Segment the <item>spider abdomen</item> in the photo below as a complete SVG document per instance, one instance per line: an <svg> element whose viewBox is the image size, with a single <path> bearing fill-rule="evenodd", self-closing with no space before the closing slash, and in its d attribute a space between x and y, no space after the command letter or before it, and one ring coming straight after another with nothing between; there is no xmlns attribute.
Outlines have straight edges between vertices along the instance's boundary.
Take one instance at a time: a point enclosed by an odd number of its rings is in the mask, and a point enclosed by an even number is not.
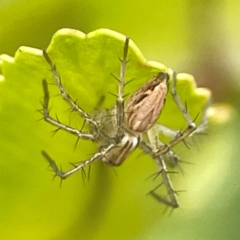
<svg viewBox="0 0 240 240"><path fill-rule="evenodd" d="M165 100L168 88L167 83L169 77L167 73L160 72L157 76L148 81L145 85L136 91L128 100L126 104L125 111L125 117L126 123L129 129L135 132L139 132L140 133L145 132L152 127L157 120L159 116L164 105Z"/></svg>

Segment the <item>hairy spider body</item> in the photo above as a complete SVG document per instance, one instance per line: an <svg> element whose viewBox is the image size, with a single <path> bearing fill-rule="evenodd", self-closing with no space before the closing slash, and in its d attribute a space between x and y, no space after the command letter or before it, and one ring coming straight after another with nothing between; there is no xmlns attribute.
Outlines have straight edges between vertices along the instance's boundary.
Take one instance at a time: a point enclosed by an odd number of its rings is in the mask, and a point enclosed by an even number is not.
<svg viewBox="0 0 240 240"><path fill-rule="evenodd" d="M129 42L129 38L126 38L123 51L123 57L121 61L120 76L118 80L118 91L116 103L111 109L103 109L97 110L90 114L86 113L71 97L65 90L55 66L52 62L45 50L43 54L51 69L57 86L63 99L69 104L72 110L78 112L89 127L89 131L85 132L62 123L50 116L49 111L49 101L50 97L46 80L43 80L44 99L43 104L43 117L45 121L53 125L59 129L66 131L82 139L89 140L97 143L99 147L99 151L90 158L84 161L74 165L74 167L68 171L64 172L59 169L53 159L44 151L41 152L47 160L57 176L63 179L83 169L99 159L113 166L119 166L138 147L156 161L159 170L156 176L160 175L162 178L162 183L148 193L152 196L168 206L175 208L179 206L176 196L177 192L173 189L165 161L163 156L171 156L176 164L178 160L177 155L173 152L172 148L189 136L204 130L207 122L206 117L207 104L203 110L203 115L202 124L197 127L182 103L176 91L176 73L171 74L172 81L171 94L175 102L185 119L188 126L184 131L176 131L156 123L164 106L165 101L168 88L169 73L165 72L161 72L156 76L152 78L144 85L130 96L125 106L124 98L125 75ZM167 192L168 198L163 198L155 192L161 185L165 185ZM159 138L160 133L170 136L171 140L167 143L163 143Z"/></svg>

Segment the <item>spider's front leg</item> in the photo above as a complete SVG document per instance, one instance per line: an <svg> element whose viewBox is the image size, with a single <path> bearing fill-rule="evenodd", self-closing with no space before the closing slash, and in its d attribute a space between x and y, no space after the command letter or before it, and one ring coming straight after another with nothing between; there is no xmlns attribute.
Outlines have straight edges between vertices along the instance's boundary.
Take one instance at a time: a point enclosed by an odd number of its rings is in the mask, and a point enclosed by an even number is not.
<svg viewBox="0 0 240 240"><path fill-rule="evenodd" d="M42 111L44 120L49 123L55 126L59 129L61 129L70 133L77 136L79 138L88 140L92 140L92 141L96 140L96 135L89 133L85 133L68 125L62 123L55 119L50 116L49 111L49 101L50 97L48 89L48 85L46 81L47 80L43 80L43 88L44 94L43 109Z"/></svg>
<svg viewBox="0 0 240 240"><path fill-rule="evenodd" d="M90 127L96 131L94 132L98 132L98 126L97 122L92 119L79 105L78 107L77 101L74 101L71 97L66 91L62 83L60 75L59 75L55 65L53 63L51 59L45 50L43 50L43 55L47 62L50 66L56 84L60 92L60 94L64 101L66 101L70 106L72 110L78 112L81 117L90 125L92 126ZM43 87L47 90L44 90L45 95L46 95L46 91L48 91L48 90L45 86Z"/></svg>

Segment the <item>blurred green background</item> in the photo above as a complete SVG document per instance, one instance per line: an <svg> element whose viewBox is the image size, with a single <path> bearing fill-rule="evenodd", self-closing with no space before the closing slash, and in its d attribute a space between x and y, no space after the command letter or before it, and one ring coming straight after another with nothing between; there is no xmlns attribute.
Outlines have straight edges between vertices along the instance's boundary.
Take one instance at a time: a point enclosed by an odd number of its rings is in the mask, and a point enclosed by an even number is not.
<svg viewBox="0 0 240 240"><path fill-rule="evenodd" d="M239 94L240 82L238 78L240 71L239 63L240 21L240 4L236 1L159 1L155 0L145 1L111 1L107 0L97 1L44 1L35 2L27 0L0 1L0 54L5 53L12 56L21 45L43 49L47 47L53 34L60 28L74 28L87 33L100 28L109 28L131 37L148 60L158 61L179 72L187 72L193 74L198 82L198 86L211 88L214 102L225 104L231 107L215 113L215 119L224 120L221 124L217 121L212 121L208 135L199 137L201 142L188 151L184 148L180 151L183 159L193 161L193 166L183 165L184 177L178 176L173 179L178 188L188 190L179 197L181 208L175 211L169 216L163 212L164 208L150 198L145 196L146 190L144 185L145 167L138 159L117 169L117 174L101 165L93 169L90 183L83 184L81 177L75 176L67 181L59 189L59 180L51 181L51 174L41 156L32 155L32 163L24 159L25 155L16 149L12 142L21 141L15 135L0 139L0 143L4 148L0 154L0 211L0 239L7 239L175 239L239 239L240 194L239 189L240 176L239 131ZM126 183L122 186L122 178L131 178L131 174L136 175L142 173L139 177L134 176L135 186L131 186L133 181L129 180L130 187ZM42 141L50 142L52 141L61 142L61 136L52 139L46 134ZM107 191L102 190L102 194L97 194L91 189L99 189L108 185ZM9 122L18 120L17 103L16 105L16 119L9 119ZM0 98L0 111L5 101ZM26 147L31 154L31 144ZM114 195L124 198L115 200ZM11 157L3 153L12 152ZM7 111L0 115L8 115ZM20 122L19 128L25 124ZM75 156L72 151L69 156ZM74 140L69 145L74 145Z"/></svg>

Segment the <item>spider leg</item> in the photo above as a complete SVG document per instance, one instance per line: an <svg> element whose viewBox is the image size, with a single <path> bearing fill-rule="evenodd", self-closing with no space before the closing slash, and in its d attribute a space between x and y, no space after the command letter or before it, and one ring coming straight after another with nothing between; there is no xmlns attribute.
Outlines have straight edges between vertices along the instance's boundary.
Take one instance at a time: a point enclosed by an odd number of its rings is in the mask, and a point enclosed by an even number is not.
<svg viewBox="0 0 240 240"><path fill-rule="evenodd" d="M163 134L163 135L168 137L173 138L177 135L179 131L177 130L172 129L165 126L161 124L157 123L154 126L154 130L159 136L159 134Z"/></svg>
<svg viewBox="0 0 240 240"><path fill-rule="evenodd" d="M167 170L167 166L166 165L163 157L161 156L157 156L154 152L150 144L144 141L143 140L140 144L140 148L146 153L152 157L156 162L159 168L157 175L161 175L162 179L162 183L148 193L148 194L152 196L159 201L160 201L168 206L170 206L173 208L177 208L179 205L176 196L176 192L173 188L169 174L171 173L171 172ZM157 194L155 191L162 185L163 185L166 187L168 198L163 197Z"/></svg>
<svg viewBox="0 0 240 240"><path fill-rule="evenodd" d="M127 60L127 56L129 44L129 39L127 36L126 38L123 51L123 57L124 58L120 59L121 63L120 71L120 75L119 79L117 79L119 83L118 88L118 92L116 104L117 116L117 122L118 130L117 134L118 136L122 136L124 132L124 126L123 128L124 122L124 93L125 79L125 75Z"/></svg>
<svg viewBox="0 0 240 240"><path fill-rule="evenodd" d="M176 74L174 71L173 76L173 82L171 92L172 95L174 100L182 113L188 125L183 131L176 131L175 134L176 133L173 139L166 144L160 146L156 152L156 155L160 156L161 155L167 152L172 148L178 144L179 142L184 141L184 139L197 133L203 132L206 128L208 123L207 118L207 110L209 106L211 103L211 97L204 106L202 110L202 121L200 125L198 126L193 122L196 120L192 120L190 115L188 113L186 108L181 101L176 91ZM172 133L175 133L173 129ZM170 134L170 129L169 132Z"/></svg>
<svg viewBox="0 0 240 240"><path fill-rule="evenodd" d="M85 139L88 140L95 140L96 138L96 136L92 134L88 133L85 133L77 129L73 128L68 125L62 123L58 120L55 119L50 116L49 111L49 101L50 97L48 89L48 85L46 81L47 80L43 80L42 85L43 83L44 99L43 104L43 108L42 113L43 111L43 117L45 121L55 126L59 129L61 129L66 131L77 136L79 138Z"/></svg>
<svg viewBox="0 0 240 240"><path fill-rule="evenodd" d="M192 120L190 116L187 111L187 109L183 104L178 94L177 93L176 88L177 80L177 76L176 72L173 72L172 83L171 94L175 102L179 108L183 115L189 127L190 125L193 129L195 127L195 123Z"/></svg>
<svg viewBox="0 0 240 240"><path fill-rule="evenodd" d="M73 168L65 172L61 171L57 166L54 160L44 151L42 151L42 155L45 157L52 169L55 173L55 176L57 176L61 178L63 180L70 176L71 175L79 171L79 170L83 170L88 166L89 166L94 162L99 159L102 159L114 146L115 148L115 144L110 144L110 145L93 155L92 157L85 161L73 165Z"/></svg>
<svg viewBox="0 0 240 240"><path fill-rule="evenodd" d="M61 95L63 99L64 100L70 105L72 110L77 112L81 115L80 116L84 118L87 123L88 123L97 130L98 129L97 122L92 119L91 118L81 107L77 105L76 101L74 101L71 97L66 91L61 81L61 78L58 73L56 67L53 63L51 59L45 50L43 50L43 55L47 62L49 64L53 75L56 83L59 89Z"/></svg>

